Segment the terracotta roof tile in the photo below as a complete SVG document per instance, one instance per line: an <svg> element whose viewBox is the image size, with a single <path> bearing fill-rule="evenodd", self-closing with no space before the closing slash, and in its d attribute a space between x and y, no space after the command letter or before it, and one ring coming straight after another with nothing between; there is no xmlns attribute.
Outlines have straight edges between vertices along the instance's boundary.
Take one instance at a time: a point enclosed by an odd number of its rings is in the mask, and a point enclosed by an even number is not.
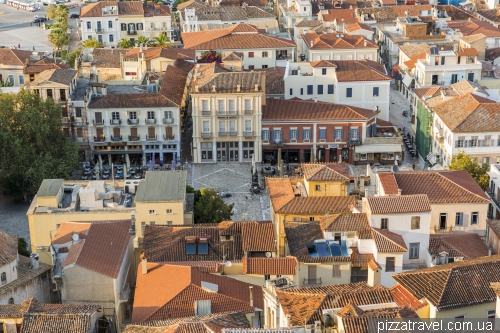
<svg viewBox="0 0 500 333"><path fill-rule="evenodd" d="M497 296L500 296L500 282L492 282L491 281L490 286Z"/></svg>
<svg viewBox="0 0 500 333"><path fill-rule="evenodd" d="M271 12L266 9L248 5L250 6L233 6L229 7L225 6L221 7L201 7L196 9L196 14L198 22L205 23L202 21L243 21L257 19L275 19L275 15Z"/></svg>
<svg viewBox="0 0 500 333"><path fill-rule="evenodd" d="M291 182L289 178L266 178L266 187L268 188L270 199L274 213L278 211L295 197L292 187Z"/></svg>
<svg viewBox="0 0 500 333"><path fill-rule="evenodd" d="M177 7L177 11L182 11L187 8L200 8L205 6L205 4L199 1L194 0L190 0L183 3L178 4Z"/></svg>
<svg viewBox="0 0 500 333"><path fill-rule="evenodd" d="M374 260L372 260L368 262L368 267L373 270L382 269L380 265Z"/></svg>
<svg viewBox="0 0 500 333"><path fill-rule="evenodd" d="M283 258L254 258L244 257L242 261L243 263L243 274L271 275L295 275L298 262L296 258L291 256Z"/></svg>
<svg viewBox="0 0 500 333"><path fill-rule="evenodd" d="M254 71L262 71L266 74L265 81L265 92L267 96L272 95L284 95L285 90L285 86L284 77L286 69L285 67L272 67L274 68L260 69Z"/></svg>
<svg viewBox="0 0 500 333"><path fill-rule="evenodd" d="M181 55L185 56L191 59L195 59L195 51L179 48L173 48L153 47L143 48L142 53L139 47L129 49L125 50L124 58L138 59L140 57L144 54L144 59L147 60L155 59L160 57L169 59L174 60Z"/></svg>
<svg viewBox="0 0 500 333"><path fill-rule="evenodd" d="M144 10L142 1L129 1L125 2L119 1L118 4L118 13L120 16L131 15L137 15L144 16Z"/></svg>
<svg viewBox="0 0 500 333"><path fill-rule="evenodd" d="M345 333L367 333L371 332L375 318L382 319L382 318L389 319L399 318L406 319L417 319L420 317L414 311L407 308L395 307L386 307L386 308L367 310L365 311L357 317L355 316L346 316L342 318Z"/></svg>
<svg viewBox="0 0 500 333"><path fill-rule="evenodd" d="M130 231L130 220L124 220L122 221L114 221L90 224L86 237L70 247L68 255L62 266L67 267L71 265L76 265L113 278L117 278L131 239Z"/></svg>
<svg viewBox="0 0 500 333"><path fill-rule="evenodd" d="M361 23L356 23L345 26L345 30L349 33L351 33L360 30L373 31L373 29L369 26L365 24Z"/></svg>
<svg viewBox="0 0 500 333"><path fill-rule="evenodd" d="M148 3L144 2L143 7L143 11L144 17L148 17L167 16L171 16L170 7L166 5L155 3L150 2ZM156 11L159 10L159 13ZM152 6L152 8L149 7Z"/></svg>
<svg viewBox="0 0 500 333"><path fill-rule="evenodd" d="M416 94L419 98L423 98L425 96L433 96L440 91L441 88L439 87L430 87L426 88L415 88L414 90L415 96Z"/></svg>
<svg viewBox="0 0 500 333"><path fill-rule="evenodd" d="M322 25L323 23L317 20L304 20L297 22L293 25L296 27L317 27Z"/></svg>
<svg viewBox="0 0 500 333"><path fill-rule="evenodd" d="M351 261L351 267L357 267L366 268L370 262L374 260L374 255L371 253L359 253L358 248L356 247L351 247L352 253L350 257Z"/></svg>
<svg viewBox="0 0 500 333"><path fill-rule="evenodd" d="M356 201L354 196L325 196L321 197L295 197L282 207L275 213L284 214L310 214L308 213L317 214L336 213L351 212L350 205L354 205Z"/></svg>
<svg viewBox="0 0 500 333"><path fill-rule="evenodd" d="M164 264L180 266L186 266L195 267L201 271L203 272L212 273L221 273L222 271L222 266L220 261L167 261L169 262L164 262ZM237 263L239 261L232 261L233 263Z"/></svg>
<svg viewBox="0 0 500 333"><path fill-rule="evenodd" d="M462 170L456 171L424 171L400 172L394 173L397 183L403 195L427 194L430 203L468 203L489 202L489 200L483 191L466 170Z"/></svg>
<svg viewBox="0 0 500 333"><path fill-rule="evenodd" d="M56 69L66 69L69 67L65 65L57 63L39 64L35 63L29 63L24 65L23 72L25 74L33 74L40 73L47 70Z"/></svg>
<svg viewBox="0 0 500 333"><path fill-rule="evenodd" d="M370 196L365 198L367 202L372 214L384 214L401 213L424 212L431 212L431 207L427 195L422 194L420 195L402 195L380 196Z"/></svg>
<svg viewBox="0 0 500 333"><path fill-rule="evenodd" d="M398 234L389 231L376 228L372 228L373 232L373 237L375 241L375 244L379 253L394 253L407 252L407 248L402 236Z"/></svg>
<svg viewBox="0 0 500 333"><path fill-rule="evenodd" d="M32 269L31 264L30 258L20 255L19 258L16 269L18 274L16 279L6 284L0 285L0 295L5 295L13 293L20 288L25 288L28 283L32 283L35 279L46 272L51 270L52 266L40 262L38 269Z"/></svg>
<svg viewBox="0 0 500 333"><path fill-rule="evenodd" d="M349 119L356 120L365 120L370 119L375 116L374 110L355 107L346 105L323 102L318 101L293 99L288 100L268 98L263 106L262 117L262 121L285 120L315 120L334 119L345 120ZM302 112L306 108L309 112Z"/></svg>
<svg viewBox="0 0 500 333"><path fill-rule="evenodd" d="M157 107L178 106L160 93L126 93L124 94L108 94L102 97L93 98L89 106L90 109L98 109L121 108L130 108L139 107L144 108L153 107Z"/></svg>
<svg viewBox="0 0 500 333"><path fill-rule="evenodd" d="M477 14L491 21L496 22L500 22L500 15L498 15L498 10L496 9L489 9L487 10L481 10L477 11Z"/></svg>
<svg viewBox="0 0 500 333"><path fill-rule="evenodd" d="M349 304L344 307L337 312L336 315L344 317L345 316L349 316L358 317L363 314L364 311L360 308L357 306L353 305L349 303Z"/></svg>
<svg viewBox="0 0 500 333"><path fill-rule="evenodd" d="M495 302L497 297L494 291L489 287L491 282L495 282L500 281L500 255L493 255L470 260L461 261L392 275L393 278L417 299L425 298L440 311L472 306L479 304L490 303Z"/></svg>
<svg viewBox="0 0 500 333"><path fill-rule="evenodd" d="M451 21L467 21L470 19L473 21L477 21L479 20L476 15L472 12L470 12L461 8L457 6L451 5L435 5L435 6L437 10L446 11L446 13L451 19Z"/></svg>
<svg viewBox="0 0 500 333"><path fill-rule="evenodd" d="M398 186L395 178L393 173L391 172L380 172L378 173L377 173L380 183L382 186L386 195L394 195L398 194Z"/></svg>
<svg viewBox="0 0 500 333"><path fill-rule="evenodd" d="M323 239L323 234L320 223L312 221L314 222L284 222L284 230L286 235L286 239L288 244L289 251L291 255L296 257L299 261L303 260L307 260L309 258L309 254L307 246L313 242L318 239Z"/></svg>
<svg viewBox="0 0 500 333"><path fill-rule="evenodd" d="M458 22L448 22L448 27L454 30L460 30L463 36L467 36L479 34L483 34L487 37L500 37L500 29L499 29L490 23L485 21Z"/></svg>
<svg viewBox="0 0 500 333"><path fill-rule="evenodd" d="M18 256L18 237L16 236L5 233L4 231L0 229L0 266L6 265L16 260Z"/></svg>
<svg viewBox="0 0 500 333"><path fill-rule="evenodd" d="M339 32L327 33L326 34L313 31L309 31L309 32L302 35L303 40L308 49L312 50L329 49L378 49L376 43L361 36L345 34L337 33Z"/></svg>
<svg viewBox="0 0 500 333"><path fill-rule="evenodd" d="M89 59L91 67L95 66L97 68L120 68L121 64L120 59L121 55L125 54L130 50L126 49L114 49L98 48L94 48L92 51L90 59ZM83 63L87 59L82 59ZM101 2L104 3L109 3L107 2Z"/></svg>
<svg viewBox="0 0 500 333"><path fill-rule="evenodd" d="M154 321L172 318L193 316L195 315L193 303L197 300L211 300L211 313L235 311L241 311L248 313L256 310L249 304L250 296L249 286L253 287L254 306L263 309L263 296L261 287L226 277L202 272L196 268L191 267L166 265L153 263L147 263L148 270L147 274L141 274L142 270L139 265L132 317L132 324L144 321ZM217 293L201 287L203 282L213 283L219 287ZM164 284L169 284L169 288L163 288Z"/></svg>
<svg viewBox="0 0 500 333"><path fill-rule="evenodd" d="M398 306L403 307L407 307L412 310L415 311L427 305L427 302L423 301L423 302L416 298L409 292L405 288L398 284L397 284L390 288L390 289L393 296L394 300Z"/></svg>
<svg viewBox="0 0 500 333"><path fill-rule="evenodd" d="M175 226L146 226L143 243L144 254L147 259L152 262L183 262L187 261L218 262L223 262L221 253L224 251L225 255L232 260L242 260L244 251L271 252L276 250L273 224L269 222L246 221L238 222L222 222L218 224L202 224ZM202 237L204 236L209 237L209 241L210 245L208 254L186 254L186 246L185 237L188 236ZM225 236L233 236L227 241Z"/></svg>
<svg viewBox="0 0 500 333"><path fill-rule="evenodd" d="M286 47L296 47L295 43L289 40L265 35L260 33L256 27L245 23L241 23L228 28L195 32L186 32L182 33L182 38L184 43L184 47L188 49L201 50L218 50L251 49L267 48Z"/></svg>
<svg viewBox="0 0 500 333"><path fill-rule="evenodd" d="M47 82L51 82L58 83L69 86L76 77L77 75L77 71L72 69L63 69L55 68L57 69L52 69L44 71L37 76L30 84L30 86L34 86L42 84Z"/></svg>
<svg viewBox="0 0 500 333"><path fill-rule="evenodd" d="M462 257L465 259L474 259L479 257L488 256L488 249L481 237L476 233L455 233L451 234L431 234L429 242L429 254L439 256L439 253L443 251L438 248L444 247L451 258L452 257Z"/></svg>
<svg viewBox="0 0 500 333"><path fill-rule="evenodd" d="M456 54L458 56L478 56L479 54L479 52L474 48L465 48L460 51L457 51Z"/></svg>
<svg viewBox="0 0 500 333"><path fill-rule="evenodd" d="M311 164L305 163L300 165L305 177L308 181L332 181L336 180L343 181L349 181L350 177L350 172L347 166L340 164Z"/></svg>
<svg viewBox="0 0 500 333"><path fill-rule="evenodd" d="M496 47L494 48L490 48L486 49L485 54L485 58L489 60L494 60L500 57L500 47Z"/></svg>
<svg viewBox="0 0 500 333"><path fill-rule="evenodd" d="M23 66L26 62L26 60L29 60L32 53L31 51L20 50L16 50L8 48L0 48L0 64L4 66Z"/></svg>
<svg viewBox="0 0 500 333"><path fill-rule="evenodd" d="M328 217L324 216L320 216L320 222L323 230L327 232L345 232L356 231L358 239L372 239L371 228L367 217L365 213L348 214L344 213L340 214L329 215Z"/></svg>
<svg viewBox="0 0 500 333"><path fill-rule="evenodd" d="M356 18L355 9L326 9L327 13L322 13L322 21L332 21L336 20L339 24L343 22L347 23L348 22L356 22L360 20L359 18ZM341 20L344 19L343 21Z"/></svg>
<svg viewBox="0 0 500 333"><path fill-rule="evenodd" d="M92 223L78 222L63 222L57 230L52 240L52 244L64 244L72 241L73 234L79 234L80 238L85 237L88 233L89 228Z"/></svg>
<svg viewBox="0 0 500 333"><path fill-rule="evenodd" d="M170 100L170 101L178 106L181 106L184 95L187 93L186 87L187 75L184 71L172 65L168 65L164 75L164 79L160 89L160 94L161 94Z"/></svg>
<svg viewBox="0 0 500 333"><path fill-rule="evenodd" d="M360 291L361 290L368 290L373 288L384 289L386 288L380 285L373 287L369 286L366 282L354 282L356 283L340 284L324 285L316 286L300 287L288 288L284 291L289 293L300 294L319 294L323 295L334 294L340 294Z"/></svg>

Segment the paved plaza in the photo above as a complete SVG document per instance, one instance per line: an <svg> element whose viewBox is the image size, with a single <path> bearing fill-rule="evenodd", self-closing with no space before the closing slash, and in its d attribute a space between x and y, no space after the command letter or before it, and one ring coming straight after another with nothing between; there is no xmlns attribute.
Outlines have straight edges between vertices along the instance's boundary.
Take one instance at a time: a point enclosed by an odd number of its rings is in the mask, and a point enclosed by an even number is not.
<svg viewBox="0 0 500 333"><path fill-rule="evenodd" d="M249 189L251 181L251 163L244 164L220 164L216 165L212 164L202 165L204 164L191 165L187 167L188 177L188 183L192 185L195 189L208 188L215 188L219 191L229 192L232 196L223 200L228 204L235 203L232 220L270 220L269 197L267 193L251 196ZM259 180L262 181L261 175L259 173Z"/></svg>

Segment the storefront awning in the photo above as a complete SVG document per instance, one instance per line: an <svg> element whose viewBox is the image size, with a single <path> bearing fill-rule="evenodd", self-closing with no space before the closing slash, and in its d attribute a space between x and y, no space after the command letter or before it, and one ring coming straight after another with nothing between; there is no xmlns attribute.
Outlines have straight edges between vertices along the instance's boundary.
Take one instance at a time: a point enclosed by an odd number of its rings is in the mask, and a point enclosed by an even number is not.
<svg viewBox="0 0 500 333"><path fill-rule="evenodd" d="M371 145L366 145L356 146L355 149L355 153L359 153L363 154L370 153L401 153L403 149L401 145L399 144L375 144Z"/></svg>
<svg viewBox="0 0 500 333"><path fill-rule="evenodd" d="M403 79L403 84L407 87L409 87L411 83L413 78L410 75L406 74L405 75Z"/></svg>

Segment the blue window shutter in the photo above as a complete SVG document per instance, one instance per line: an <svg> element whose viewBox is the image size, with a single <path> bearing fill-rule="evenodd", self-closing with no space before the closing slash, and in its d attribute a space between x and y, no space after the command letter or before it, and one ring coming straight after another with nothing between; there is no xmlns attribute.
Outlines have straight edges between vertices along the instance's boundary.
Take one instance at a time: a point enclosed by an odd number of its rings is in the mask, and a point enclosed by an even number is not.
<svg viewBox="0 0 500 333"><path fill-rule="evenodd" d="M290 130L289 133L289 138L291 141L292 137L292 134L293 130Z"/></svg>
<svg viewBox="0 0 500 333"><path fill-rule="evenodd" d="M305 137L305 131L307 130L303 129L302 134L303 132L302 137L303 140Z"/></svg>
<svg viewBox="0 0 500 333"><path fill-rule="evenodd" d="M265 130L261 130L261 139L264 140L264 136Z"/></svg>
<svg viewBox="0 0 500 333"><path fill-rule="evenodd" d="M342 128L341 130L341 137L342 141L344 137L344 133Z"/></svg>
<svg viewBox="0 0 500 333"><path fill-rule="evenodd" d="M352 140L353 136L353 131L354 130L350 129L349 138L349 140Z"/></svg>
<svg viewBox="0 0 500 333"><path fill-rule="evenodd" d="M273 129L272 134L271 140L274 141L275 135L276 137L275 130L274 131Z"/></svg>

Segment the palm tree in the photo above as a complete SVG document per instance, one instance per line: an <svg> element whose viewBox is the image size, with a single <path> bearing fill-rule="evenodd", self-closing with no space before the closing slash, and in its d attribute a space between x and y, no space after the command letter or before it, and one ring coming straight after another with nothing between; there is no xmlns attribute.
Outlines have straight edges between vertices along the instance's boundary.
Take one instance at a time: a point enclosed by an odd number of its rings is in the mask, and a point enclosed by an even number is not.
<svg viewBox="0 0 500 333"><path fill-rule="evenodd" d="M52 28L50 33L48 37L49 37L49 40L56 50L58 50L63 46L68 44L69 43L67 30L66 30L59 28L56 27Z"/></svg>
<svg viewBox="0 0 500 333"><path fill-rule="evenodd" d="M69 10L67 6L63 4L59 4L55 12L56 16L56 17L60 18L64 18L67 22L67 20L69 16Z"/></svg>
<svg viewBox="0 0 500 333"><path fill-rule="evenodd" d="M88 39L84 41L82 45L83 45L84 48L103 48L103 44L96 39Z"/></svg>
<svg viewBox="0 0 500 333"><path fill-rule="evenodd" d="M153 38L154 42L154 45L158 47L170 47L170 41L166 34L161 34Z"/></svg>
<svg viewBox="0 0 500 333"><path fill-rule="evenodd" d="M140 46L142 44L144 46L151 46L153 43L148 37L144 36L139 36L135 42L136 46Z"/></svg>
<svg viewBox="0 0 500 333"><path fill-rule="evenodd" d="M133 47L133 43L128 39L121 39L118 44L118 48L129 48Z"/></svg>

